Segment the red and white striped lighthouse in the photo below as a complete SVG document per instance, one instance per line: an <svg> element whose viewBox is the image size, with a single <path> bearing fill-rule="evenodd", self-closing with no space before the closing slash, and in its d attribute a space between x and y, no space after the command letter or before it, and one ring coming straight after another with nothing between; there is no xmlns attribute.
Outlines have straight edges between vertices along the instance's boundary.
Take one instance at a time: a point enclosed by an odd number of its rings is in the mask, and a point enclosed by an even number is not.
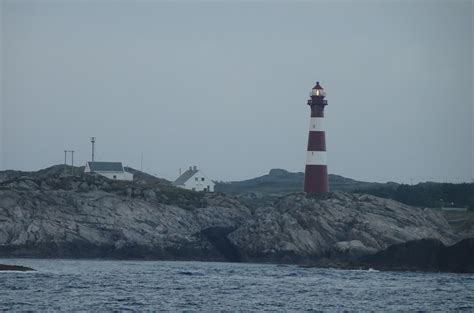
<svg viewBox="0 0 474 313"><path fill-rule="evenodd" d="M320 85L318 81L310 93L310 98L307 103L311 109L311 113L307 151L306 165L305 169L304 190L306 193L321 194L328 192L328 182L327 161L325 135L324 122L324 109L327 104L327 100L324 99L326 95L324 90Z"/></svg>

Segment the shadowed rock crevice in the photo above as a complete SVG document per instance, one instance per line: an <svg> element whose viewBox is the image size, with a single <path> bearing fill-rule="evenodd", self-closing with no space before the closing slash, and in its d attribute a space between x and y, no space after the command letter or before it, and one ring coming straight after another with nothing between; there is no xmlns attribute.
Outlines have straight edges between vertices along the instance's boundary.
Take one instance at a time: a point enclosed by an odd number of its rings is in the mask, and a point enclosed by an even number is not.
<svg viewBox="0 0 474 313"><path fill-rule="evenodd" d="M213 227L202 230L201 233L216 249L219 253L223 255L227 261L232 262L241 262L241 256L238 247L231 242L227 236L235 229L226 227Z"/></svg>

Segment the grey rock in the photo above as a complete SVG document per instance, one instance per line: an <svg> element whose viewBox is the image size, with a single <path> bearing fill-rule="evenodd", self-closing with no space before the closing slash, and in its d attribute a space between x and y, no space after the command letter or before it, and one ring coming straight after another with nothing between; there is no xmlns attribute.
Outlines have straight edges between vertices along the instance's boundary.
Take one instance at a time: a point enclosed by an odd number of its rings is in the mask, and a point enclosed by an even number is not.
<svg viewBox="0 0 474 313"><path fill-rule="evenodd" d="M34 181L30 180L21 180L15 184L12 184L12 186L22 190L32 190L37 189L40 187Z"/></svg>
<svg viewBox="0 0 474 313"><path fill-rule="evenodd" d="M89 184L87 182L83 182L79 184L79 190L82 192L88 192L90 189Z"/></svg>
<svg viewBox="0 0 474 313"><path fill-rule="evenodd" d="M28 267L16 265L10 265L0 264L0 271L23 271L21 272L28 271L36 271L33 269Z"/></svg>
<svg viewBox="0 0 474 313"><path fill-rule="evenodd" d="M443 216L434 210L410 207L390 200L360 194L334 193L323 199L312 198L300 193L283 197L271 205L257 208L253 211L235 199L219 194L206 194L201 197L196 193L173 190L167 195L145 184L116 184L99 177L89 176L82 178L62 178L44 176L49 188L43 188L43 182L30 184L24 179L0 183L0 256L113 257L138 257L170 259L228 260L231 254L232 260L300 262L330 254L356 256L373 253L396 243L425 238L439 239L447 245L457 240ZM194 203L187 207L179 203Z"/></svg>
<svg viewBox="0 0 474 313"><path fill-rule="evenodd" d="M155 191L154 191L150 189L147 189L143 191L143 196L144 194L145 199L150 200L154 200L156 199L156 195Z"/></svg>
<svg viewBox="0 0 474 313"><path fill-rule="evenodd" d="M407 206L394 201L367 195L355 195L337 192L332 194L326 199L314 199L297 194L281 198L274 206L257 209L252 219L248 220L229 236L230 241L240 248L244 260L254 261L270 259L279 259L283 256L300 259L316 257L320 257L330 252L340 252L344 247L354 250L360 241L360 251L365 250L369 253L384 249L393 244L424 238L433 238L438 239L447 244L455 242L457 238L453 234L449 225L442 215L436 211Z"/></svg>
<svg viewBox="0 0 474 313"><path fill-rule="evenodd" d="M139 188L133 188L132 191L132 196L137 197L141 196L142 194L142 190Z"/></svg>
<svg viewBox="0 0 474 313"><path fill-rule="evenodd" d="M360 240L353 240L349 241L343 241L337 242L334 246L334 251L338 257L343 257L350 259L352 259L376 253L377 251L376 249L365 246Z"/></svg>

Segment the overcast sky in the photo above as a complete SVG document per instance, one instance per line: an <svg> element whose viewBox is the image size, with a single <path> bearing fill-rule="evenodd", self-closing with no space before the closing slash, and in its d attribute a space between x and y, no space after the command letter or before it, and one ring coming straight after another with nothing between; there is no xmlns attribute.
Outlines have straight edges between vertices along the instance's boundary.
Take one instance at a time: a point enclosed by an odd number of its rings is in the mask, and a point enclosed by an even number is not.
<svg viewBox="0 0 474 313"><path fill-rule="evenodd" d="M474 177L473 162L473 12L473 1L361 1L277 2L160 2L112 1L3 1L1 7L1 137L0 169L35 170L63 162L65 149L75 150L75 164L83 164L90 159L90 136L97 137L97 160L118 161L139 169L142 152L145 171L174 180L180 168L197 165L215 180L241 180L265 174L272 167L304 172L310 111L306 103L310 89L318 79L327 92L326 133L329 172L360 180L409 182L426 181L470 181Z"/></svg>

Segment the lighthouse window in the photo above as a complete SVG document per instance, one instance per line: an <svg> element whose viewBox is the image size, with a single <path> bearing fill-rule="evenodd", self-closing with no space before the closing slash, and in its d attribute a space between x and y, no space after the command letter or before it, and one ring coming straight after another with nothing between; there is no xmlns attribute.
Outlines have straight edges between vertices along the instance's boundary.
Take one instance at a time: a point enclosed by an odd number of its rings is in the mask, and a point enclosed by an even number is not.
<svg viewBox="0 0 474 313"><path fill-rule="evenodd" d="M205 179L206 178L201 178L201 181L204 181Z"/></svg>

